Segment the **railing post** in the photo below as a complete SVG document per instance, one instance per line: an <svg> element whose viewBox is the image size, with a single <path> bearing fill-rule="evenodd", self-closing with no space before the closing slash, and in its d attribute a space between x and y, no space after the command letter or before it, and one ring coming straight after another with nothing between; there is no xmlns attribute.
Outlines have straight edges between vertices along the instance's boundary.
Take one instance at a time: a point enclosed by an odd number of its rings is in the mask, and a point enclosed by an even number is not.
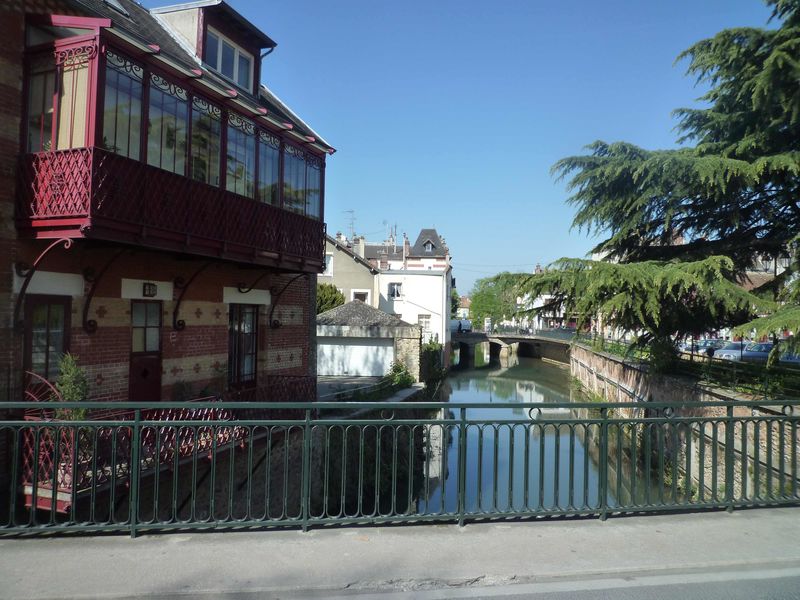
<svg viewBox="0 0 800 600"><path fill-rule="evenodd" d="M461 407L460 412L459 435L458 466L458 511L459 519L458 523L460 527L464 527L464 516L466 509L466 442L467 438L466 425L466 408Z"/></svg>
<svg viewBox="0 0 800 600"><path fill-rule="evenodd" d="M735 440L734 409L733 405L729 405L726 409L727 413L725 436L725 481L726 489L725 494L726 510L732 513L734 506L734 465L735 457L734 448Z"/></svg>
<svg viewBox="0 0 800 600"><path fill-rule="evenodd" d="M599 471L599 495L600 519L604 522L607 518L607 514L608 504L607 500L608 478L608 409L604 407L599 410L601 415L600 444Z"/></svg>
<svg viewBox="0 0 800 600"><path fill-rule="evenodd" d="M141 410L135 408L134 415L134 425L132 435L132 441L131 456L129 468L130 472L129 481L130 485L129 502L129 512L130 532L131 538L136 538L138 516L139 480L139 449L141 436L140 432Z"/></svg>
<svg viewBox="0 0 800 600"><path fill-rule="evenodd" d="M310 509L310 477L311 455L311 410L307 408L305 411L305 417L303 449L302 484L301 492L302 514L302 531L307 533ZM283 493L286 494L286 489Z"/></svg>

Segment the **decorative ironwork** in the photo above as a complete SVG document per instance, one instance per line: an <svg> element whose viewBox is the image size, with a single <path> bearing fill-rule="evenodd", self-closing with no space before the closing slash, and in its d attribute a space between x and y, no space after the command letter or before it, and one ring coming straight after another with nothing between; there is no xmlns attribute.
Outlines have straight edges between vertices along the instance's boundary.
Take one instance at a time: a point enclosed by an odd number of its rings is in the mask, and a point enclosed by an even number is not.
<svg viewBox="0 0 800 600"><path fill-rule="evenodd" d="M284 144L284 150L286 153L299 158L305 160L307 154L302 150L290 144Z"/></svg>
<svg viewBox="0 0 800 600"><path fill-rule="evenodd" d="M93 44L86 44L86 45L67 48L59 48L54 51L54 56L56 66L71 67L76 67L89 61L95 58L97 54L97 46Z"/></svg>
<svg viewBox="0 0 800 600"><path fill-rule="evenodd" d="M198 276L211 265L215 261L207 261L196 270L189 279L187 282L181 277L176 277L174 281L174 287L181 290L181 292L177 299L173 314L173 329L177 331L181 331L185 328L186 324L184 320L178 318L179 312L185 293Z"/></svg>
<svg viewBox="0 0 800 600"><path fill-rule="evenodd" d="M221 108L207 101L203 98L199 96L193 96L192 105L194 109L203 113L220 122L222 118L222 112Z"/></svg>
<svg viewBox="0 0 800 600"><path fill-rule="evenodd" d="M280 149L280 139L276 136L266 131L259 129L258 132L259 140L264 143L276 149Z"/></svg>
<svg viewBox="0 0 800 600"><path fill-rule="evenodd" d="M17 212L19 227L35 230L79 231L81 235L234 260L244 260L267 266L301 265L305 262L311 263L308 272L316 271L324 260L324 225L322 221L237 195L216 187L98 148L81 148L25 155L22 159Z"/></svg>
<svg viewBox="0 0 800 600"><path fill-rule="evenodd" d="M26 293L31 280L43 259L49 254L49 252L57 246L63 244L65 250L70 249L73 243L72 239L68 238L60 238L47 246L39 255L35 260L32 266L28 268L26 264L17 266L18 273L21 269L25 271L25 278L17 296L14 313L14 323L15 331L21 332L23 328L23 324L19 317Z"/></svg>
<svg viewBox="0 0 800 600"><path fill-rule="evenodd" d="M228 124L233 127L249 135L255 135L255 125L250 121L231 111L228 115Z"/></svg>
<svg viewBox="0 0 800 600"><path fill-rule="evenodd" d="M143 68L138 64L127 57L110 50L106 50L106 63L116 70L131 76L141 81L143 80L144 72Z"/></svg>
<svg viewBox="0 0 800 600"><path fill-rule="evenodd" d="M98 325L96 320L88 318L90 311L92 301L98 285L107 271L127 250L123 249L116 252L105 264L98 273L95 273L93 268L89 267L84 270L84 279L92 285L86 297L83 308L82 323L84 331L88 334L92 334L96 332Z"/></svg>
<svg viewBox="0 0 800 600"><path fill-rule="evenodd" d="M270 328L275 329L279 328L282 324L277 319L273 319L274 312L282 295L288 288L294 282L301 277L307 276L307 273L302 273L295 276L287 282L281 290L273 295L271 299L272 302L269 315L268 322Z"/></svg>
<svg viewBox="0 0 800 600"><path fill-rule="evenodd" d="M168 94L178 98L184 101L188 101L188 95L185 89L155 73L151 73L150 81L158 89Z"/></svg>

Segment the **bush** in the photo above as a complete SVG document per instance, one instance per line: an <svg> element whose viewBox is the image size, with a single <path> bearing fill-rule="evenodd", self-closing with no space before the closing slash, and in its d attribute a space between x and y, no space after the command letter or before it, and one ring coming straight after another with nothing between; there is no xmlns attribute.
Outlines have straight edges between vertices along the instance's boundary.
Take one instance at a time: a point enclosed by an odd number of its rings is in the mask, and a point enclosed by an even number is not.
<svg viewBox="0 0 800 600"><path fill-rule="evenodd" d="M69 353L64 353L59 362L59 375L54 386L61 396L52 400L60 400L64 402L81 402L87 400L89 393L89 383L85 371L78 366L76 357ZM83 420L89 411L85 408L77 409L55 409L55 418L64 420Z"/></svg>
<svg viewBox="0 0 800 600"><path fill-rule="evenodd" d="M393 385L399 388L405 388L411 386L415 381L414 377L409 372L406 366L400 362L396 361L392 363L389 373L387 376L392 382Z"/></svg>

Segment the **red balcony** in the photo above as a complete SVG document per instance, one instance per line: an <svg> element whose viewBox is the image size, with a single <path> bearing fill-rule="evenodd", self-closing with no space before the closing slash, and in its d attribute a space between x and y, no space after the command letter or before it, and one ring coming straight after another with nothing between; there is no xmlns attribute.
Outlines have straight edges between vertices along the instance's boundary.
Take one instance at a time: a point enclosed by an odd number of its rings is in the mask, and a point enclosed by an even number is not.
<svg viewBox="0 0 800 600"><path fill-rule="evenodd" d="M262 203L98 148L77 148L24 155L20 171L21 182L17 215L18 228L40 238L68 237L104 240L308 272L319 272L324 260L324 222Z"/></svg>

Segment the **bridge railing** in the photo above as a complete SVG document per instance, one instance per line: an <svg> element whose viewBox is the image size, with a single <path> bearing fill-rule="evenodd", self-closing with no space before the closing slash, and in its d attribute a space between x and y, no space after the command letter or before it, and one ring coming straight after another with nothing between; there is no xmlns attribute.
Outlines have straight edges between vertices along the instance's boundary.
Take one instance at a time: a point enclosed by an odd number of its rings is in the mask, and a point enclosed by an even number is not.
<svg viewBox="0 0 800 600"><path fill-rule="evenodd" d="M59 406L60 419L0 421L0 437L10 449L8 485L0 486L0 535L82 530L136 533L157 530L229 529L287 526L306 528L325 524L419 522L464 522L514 517L535 518L556 515L606 516L629 513L787 505L800 502L798 461L800 401L773 402L639 403L309 403L197 402L192 410L225 411L225 420L204 420L188 414L167 422L153 417L154 411L180 408L179 403L72 403ZM109 411L99 420L77 420L80 409L129 411L134 418L119 419ZM82 487L71 486L69 499L58 495L64 473L82 473ZM183 451L170 451L176 440L193 440ZM347 410L373 410L348 419ZM26 408L24 403L7 403L10 411ZM166 463L154 459L166 451L172 459ZM47 442L62 439L73 440L65 446Z"/></svg>

